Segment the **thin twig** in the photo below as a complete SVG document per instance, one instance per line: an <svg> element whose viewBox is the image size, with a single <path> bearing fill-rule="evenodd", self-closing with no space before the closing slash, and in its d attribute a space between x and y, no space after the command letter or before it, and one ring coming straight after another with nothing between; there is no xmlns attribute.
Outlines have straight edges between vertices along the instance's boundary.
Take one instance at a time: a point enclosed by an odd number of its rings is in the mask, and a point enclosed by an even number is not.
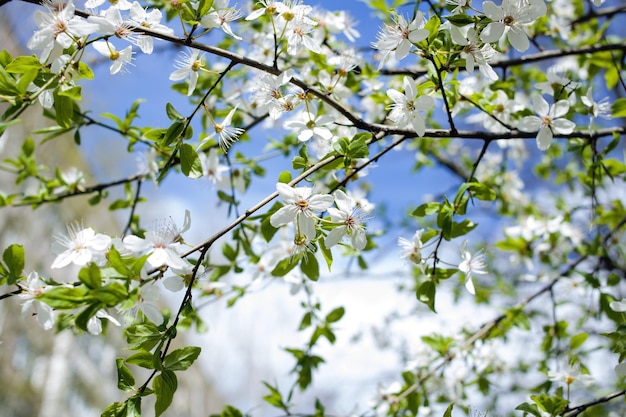
<svg viewBox="0 0 626 417"><path fill-rule="evenodd" d="M126 236L130 231L132 226L134 214L135 214L136 208L140 199L140 195L142 183L142 177L136 181L137 182L135 194L131 208L129 216L128 222L123 232L122 236Z"/></svg>
<svg viewBox="0 0 626 417"><path fill-rule="evenodd" d="M587 409L595 405L596 405L608 402L618 397L626 395L626 389L622 390L606 396L598 398L592 401L580 405L575 407L569 408L562 412L561 415L565 417L574 417L579 415L583 413Z"/></svg>

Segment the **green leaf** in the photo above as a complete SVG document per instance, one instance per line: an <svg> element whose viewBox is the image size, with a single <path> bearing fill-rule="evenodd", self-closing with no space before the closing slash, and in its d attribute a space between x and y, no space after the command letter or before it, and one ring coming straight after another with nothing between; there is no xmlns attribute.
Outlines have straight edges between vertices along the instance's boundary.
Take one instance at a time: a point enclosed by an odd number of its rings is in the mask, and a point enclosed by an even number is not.
<svg viewBox="0 0 626 417"><path fill-rule="evenodd" d="M273 387L268 383L263 381L263 383L270 392L270 394L263 396L263 399L269 404L275 407L283 410L288 411L288 407L283 400L282 396L278 390L278 389Z"/></svg>
<svg viewBox="0 0 626 417"><path fill-rule="evenodd" d="M278 182L287 184L287 183L291 182L292 178L292 176L291 172L287 171L283 171L279 174L278 181Z"/></svg>
<svg viewBox="0 0 626 417"><path fill-rule="evenodd" d="M87 266L80 269L78 276L80 281L84 283L88 288L93 289L100 288L102 284L101 270L95 263L91 263Z"/></svg>
<svg viewBox="0 0 626 417"><path fill-rule="evenodd" d="M0 122L0 135L4 133L9 126L17 124L21 122L21 119L15 119L5 122Z"/></svg>
<svg viewBox="0 0 626 417"><path fill-rule="evenodd" d="M79 76L78 74L78 79L83 78L91 80L94 78L94 74L87 64L82 61L81 60L78 64L78 70Z"/></svg>
<svg viewBox="0 0 626 417"><path fill-rule="evenodd" d="M161 145L164 147L167 147L173 143L177 142L180 137L184 131L185 127L185 123L178 121L172 124L167 130L161 141Z"/></svg>
<svg viewBox="0 0 626 417"><path fill-rule="evenodd" d="M25 258L23 245L13 244L4 250L3 255L3 261L6 266L7 270L7 284L11 285L14 284L21 279L23 273Z"/></svg>
<svg viewBox="0 0 626 417"><path fill-rule="evenodd" d="M17 85L21 92L25 93L29 90L28 89L34 80L38 77L39 73L39 69L37 68L26 72L21 76L19 80Z"/></svg>
<svg viewBox="0 0 626 417"><path fill-rule="evenodd" d="M410 215L418 217L423 217L437 213L438 213L441 207L441 204L437 202L428 202L430 203L425 203L417 207Z"/></svg>
<svg viewBox="0 0 626 417"><path fill-rule="evenodd" d="M174 122L181 121L185 120L186 118L176 110L172 104L168 102L166 105L166 112L169 119Z"/></svg>
<svg viewBox="0 0 626 417"><path fill-rule="evenodd" d="M91 296L109 307L114 307L118 304L125 300L128 296L128 292L125 286L118 281L114 281L104 287L94 289L88 293Z"/></svg>
<svg viewBox="0 0 626 417"><path fill-rule="evenodd" d="M557 395L553 396L547 394L543 393L539 395L533 395L530 397L538 406L542 410L551 414L552 415L556 415L561 413L569 403L567 400Z"/></svg>
<svg viewBox="0 0 626 417"><path fill-rule="evenodd" d="M132 391L134 388L135 380L133 375L129 368L125 366L123 358L117 358L116 361L117 372L118 384L118 388L123 391L126 392Z"/></svg>
<svg viewBox="0 0 626 417"><path fill-rule="evenodd" d="M37 298L55 309L73 309L89 303L91 299L87 297L87 289L78 287L74 288L62 287L56 287L44 292L40 295Z"/></svg>
<svg viewBox="0 0 626 417"><path fill-rule="evenodd" d="M534 416L539 417L543 416L541 412L535 404L526 403L522 403L515 408L517 410L524 411L524 412L532 414Z"/></svg>
<svg viewBox="0 0 626 417"><path fill-rule="evenodd" d="M612 116L612 117L616 118L621 117L626 117L626 98L622 97L617 99L613 102L611 110Z"/></svg>
<svg viewBox="0 0 626 417"><path fill-rule="evenodd" d="M73 113L74 108L72 99L67 96L60 95L57 88L54 93L54 107L56 114L56 121L58 125L64 128L69 128L71 124Z"/></svg>
<svg viewBox="0 0 626 417"><path fill-rule="evenodd" d="M271 225L270 220L272 214L282 207L282 204L276 202L268 212L261 222L261 236L269 243L278 230L279 229Z"/></svg>
<svg viewBox="0 0 626 417"><path fill-rule="evenodd" d="M162 141L167 134L168 130L166 129L160 128L158 129L153 129L149 130L142 135L144 139L153 141L158 142Z"/></svg>
<svg viewBox="0 0 626 417"><path fill-rule="evenodd" d="M454 405L454 403L451 403L447 408L445 412L444 413L443 417L452 417L452 413Z"/></svg>
<svg viewBox="0 0 626 417"><path fill-rule="evenodd" d="M369 154L369 149L366 142L367 139L371 138L371 134L367 133L361 133L356 135L350 143L349 143L346 155L347 156L353 159L360 158L366 158Z"/></svg>
<svg viewBox="0 0 626 417"><path fill-rule="evenodd" d="M298 330L303 330L307 328L311 325L312 319L312 313L309 311L304 314L304 315L299 326Z"/></svg>
<svg viewBox="0 0 626 417"><path fill-rule="evenodd" d="M155 406L155 417L158 417L164 413L171 404L173 399L174 394L177 388L177 379L173 371L168 370L164 370L154 378L152 386L156 399Z"/></svg>
<svg viewBox="0 0 626 417"><path fill-rule="evenodd" d="M466 15L468 14L459 13L461 14L443 16L443 18L451 22L454 26L464 27L473 23L474 23L474 18L471 16Z"/></svg>
<svg viewBox="0 0 626 417"><path fill-rule="evenodd" d="M233 262L235 261L238 255L237 251L232 246L225 242L222 246L222 252L225 258L230 261Z"/></svg>
<svg viewBox="0 0 626 417"><path fill-rule="evenodd" d="M146 322L144 323L130 326L125 331L125 335L130 349L135 350L141 349L150 350L161 340L163 336L157 327L157 326L150 322Z"/></svg>
<svg viewBox="0 0 626 417"><path fill-rule="evenodd" d="M206 15L209 11L213 4L213 0L200 0L198 6L198 17L200 18Z"/></svg>
<svg viewBox="0 0 626 417"><path fill-rule="evenodd" d="M436 313L435 306L436 287L434 282L429 280L422 283L419 287L416 293L417 299L428 306L430 310Z"/></svg>
<svg viewBox="0 0 626 417"><path fill-rule="evenodd" d="M290 257L280 260L270 274L273 276L281 277L284 276L296 267L299 264Z"/></svg>
<svg viewBox="0 0 626 417"><path fill-rule="evenodd" d="M220 415L220 417L243 417L243 415L240 410L230 405L226 405L222 411Z"/></svg>
<svg viewBox="0 0 626 417"><path fill-rule="evenodd" d="M164 360L163 363L164 368L173 371L183 371L187 369L192 365L199 355L201 351L201 347L190 346L189 346L175 350L167 355Z"/></svg>
<svg viewBox="0 0 626 417"><path fill-rule="evenodd" d="M481 200L488 201L492 201L496 199L496 193L492 189L485 185L477 182L471 183L469 188L471 192L473 197Z"/></svg>
<svg viewBox="0 0 626 417"><path fill-rule="evenodd" d="M329 271L330 272L333 261L333 257L331 249L326 247L325 241L324 237L319 239L320 242L319 247L326 263Z"/></svg>
<svg viewBox="0 0 626 417"><path fill-rule="evenodd" d="M74 321L77 327L82 330L88 332L88 322L96 313L102 309L102 303L96 302L87 307L82 311L75 317Z"/></svg>
<svg viewBox="0 0 626 417"><path fill-rule="evenodd" d="M432 43L437 36L439 31L439 27L441 26L441 21L437 15L433 15L426 23L424 26L424 29L429 31L429 38L428 36L429 43Z"/></svg>
<svg viewBox="0 0 626 417"><path fill-rule="evenodd" d="M457 268L436 268L435 272L435 276L437 280L444 280L449 278L459 271L458 270Z"/></svg>
<svg viewBox="0 0 626 417"><path fill-rule="evenodd" d="M190 178L195 179L202 177L204 175L201 163L197 153L194 148L190 145L185 143L180 146L180 151L181 169L184 175Z"/></svg>
<svg viewBox="0 0 626 417"><path fill-rule="evenodd" d="M325 321L328 323L333 323L338 321L344 316L345 312L345 311L344 307L338 307L333 310L326 316Z"/></svg>
<svg viewBox="0 0 626 417"><path fill-rule="evenodd" d="M126 363L138 366L147 369L155 369L158 367L155 361L160 361L160 358L158 354L156 355L144 349L140 349L135 353L131 355L126 359Z"/></svg>
<svg viewBox="0 0 626 417"><path fill-rule="evenodd" d="M478 225L469 219L466 219L461 222L452 222L450 226L449 237L454 238L466 235Z"/></svg>
<svg viewBox="0 0 626 417"><path fill-rule="evenodd" d="M570 340L570 349L573 350L577 349L579 347L586 341L588 337L588 333L579 333L579 334L572 336Z"/></svg>
<svg viewBox="0 0 626 417"><path fill-rule="evenodd" d="M67 97L74 100L79 101L80 101L82 97L81 94L81 87L79 86L74 86L63 90L59 89L58 94L59 97Z"/></svg>
<svg viewBox="0 0 626 417"><path fill-rule="evenodd" d="M34 69L39 70L42 66L42 65L38 58L34 56L19 56L6 66L6 71L9 73L18 74L22 74L33 70Z"/></svg>
<svg viewBox="0 0 626 417"><path fill-rule="evenodd" d="M141 396L134 396L123 402L116 402L110 405L105 409L101 415L101 417L141 417Z"/></svg>
<svg viewBox="0 0 626 417"><path fill-rule="evenodd" d="M315 255L315 254L307 251L303 257L300 263L300 270L311 280L316 282L319 278L319 264Z"/></svg>

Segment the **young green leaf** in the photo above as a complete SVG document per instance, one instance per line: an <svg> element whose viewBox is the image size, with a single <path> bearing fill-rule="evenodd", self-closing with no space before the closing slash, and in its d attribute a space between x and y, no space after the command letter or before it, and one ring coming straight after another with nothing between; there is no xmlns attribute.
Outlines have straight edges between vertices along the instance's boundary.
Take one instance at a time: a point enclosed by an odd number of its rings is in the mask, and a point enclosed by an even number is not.
<svg viewBox="0 0 626 417"><path fill-rule="evenodd" d="M152 389L156 398L155 407L155 417L158 417L164 413L171 404L173 399L174 394L177 389L177 378L173 371L165 369L153 379Z"/></svg>
<svg viewBox="0 0 626 417"><path fill-rule="evenodd" d="M192 365L199 355L201 351L200 347L191 346L187 346L173 351L166 356L163 362L164 368L173 371L183 371L187 369Z"/></svg>

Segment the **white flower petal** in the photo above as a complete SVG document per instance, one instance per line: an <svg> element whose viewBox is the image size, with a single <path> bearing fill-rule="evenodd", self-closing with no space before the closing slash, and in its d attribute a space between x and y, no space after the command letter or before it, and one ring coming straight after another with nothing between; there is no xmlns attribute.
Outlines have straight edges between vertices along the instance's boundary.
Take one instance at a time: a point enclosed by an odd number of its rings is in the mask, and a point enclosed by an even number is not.
<svg viewBox="0 0 626 417"><path fill-rule="evenodd" d="M327 237L326 236L325 244L327 248L330 248L338 243L342 238L345 234L347 230L347 226L340 226L336 228L332 230L331 230Z"/></svg>
<svg viewBox="0 0 626 417"><path fill-rule="evenodd" d="M524 52L530 47L530 42L527 35L522 28L515 26L511 26L507 36L509 41L514 48L520 52Z"/></svg>
<svg viewBox="0 0 626 417"><path fill-rule="evenodd" d="M297 213L296 209L293 205L289 204L290 205L284 206L274 213L270 218L270 224L274 227L278 227L289 223L295 220Z"/></svg>
<svg viewBox="0 0 626 417"><path fill-rule="evenodd" d="M546 150L550 147L553 137L552 132L549 127L545 126L540 129L536 139L537 145L539 150Z"/></svg>
<svg viewBox="0 0 626 417"><path fill-rule="evenodd" d="M569 120L562 118L553 120L551 125L555 133L564 134L569 134L573 132L576 126L575 123Z"/></svg>
<svg viewBox="0 0 626 417"><path fill-rule="evenodd" d="M542 125L542 121L539 117L535 116L527 116L518 121L517 128L525 132L532 132L536 131L540 129Z"/></svg>
<svg viewBox="0 0 626 417"><path fill-rule="evenodd" d="M484 1L482 7L483 5L483 11L486 16L495 21L502 20L505 16L504 12L502 7L498 6L492 1Z"/></svg>
<svg viewBox="0 0 626 417"><path fill-rule="evenodd" d="M505 29L505 25L499 22L493 22L488 24L485 28L481 33L480 38L483 42L488 43L493 43L499 41L503 34Z"/></svg>

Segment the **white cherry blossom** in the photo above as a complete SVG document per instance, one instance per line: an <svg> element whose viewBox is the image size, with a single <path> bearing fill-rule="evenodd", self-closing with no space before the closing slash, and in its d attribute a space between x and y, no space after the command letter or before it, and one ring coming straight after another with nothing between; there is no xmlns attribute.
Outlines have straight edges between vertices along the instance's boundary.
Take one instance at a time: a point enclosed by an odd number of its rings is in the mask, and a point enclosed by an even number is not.
<svg viewBox="0 0 626 417"><path fill-rule="evenodd" d="M233 33L232 29L230 26L230 22L234 21L242 17L243 13L239 10L229 5L230 0L214 0L213 5L213 10L201 19L200 23L203 28L220 28L227 34L235 39L240 40L243 38Z"/></svg>
<svg viewBox="0 0 626 417"><path fill-rule="evenodd" d="M120 72L124 73L125 67L127 64L131 64L133 52L130 45L119 51L115 47L115 46L107 41L97 41L92 44L94 48L102 55L109 58L112 62L110 68L110 73L113 75Z"/></svg>
<svg viewBox="0 0 626 417"><path fill-rule="evenodd" d="M481 33L480 37L483 42L490 43L499 42L501 38L505 35L513 47L520 52L526 51L531 44L523 27L533 22L547 13L547 7L544 0L502 0L500 7L491 1L487 1L483 2L483 10L486 16L492 20Z"/></svg>
<svg viewBox="0 0 626 417"><path fill-rule="evenodd" d="M387 90L387 95L394 101L391 105L391 112L388 118L392 121L400 128L405 128L411 126L419 136L425 135L425 122L424 118L420 112L429 110L434 107L434 101L432 97L424 95L417 98L417 88L414 80L409 77L405 77L403 83L404 89L404 93L399 92L398 90L392 89Z"/></svg>
<svg viewBox="0 0 626 417"><path fill-rule="evenodd" d="M231 126L233 117L237 109L237 106L231 109L225 119L220 123L213 121L214 129L214 133L212 133L202 140L198 146L199 150L210 140L217 135L220 148L226 153L232 143L236 141L240 135L244 133L244 129L238 128Z"/></svg>
<svg viewBox="0 0 626 417"><path fill-rule="evenodd" d="M590 116L590 120L589 129L592 130L595 119L599 117L606 119L612 119L612 111L608 96L597 102L593 98L593 88L589 87L585 96L581 96L581 100L588 110Z"/></svg>
<svg viewBox="0 0 626 417"><path fill-rule="evenodd" d="M474 28L470 28L465 36L457 26L450 26L450 34L453 42L463 47L461 55L466 61L466 72L473 73L475 65L478 65L480 71L485 77L491 81L496 81L499 77L488 63L496 53L496 52L490 44L485 44L480 41L478 34Z"/></svg>
<svg viewBox="0 0 626 417"><path fill-rule="evenodd" d="M55 311L48 305L36 299L39 298L38 297L52 287L47 285L42 281L37 272L34 271L29 273L25 281L22 281L17 284L23 291L16 296L22 300L24 300L22 306L22 313L26 313L30 309L40 324L45 330L49 330L54 326L56 319Z"/></svg>
<svg viewBox="0 0 626 417"><path fill-rule="evenodd" d="M328 126L335 122L334 118L328 114L318 115L312 112L305 111L297 118L293 120L287 121L284 125L286 128L294 130L297 134L300 141L305 142L311 139L320 139L324 141L329 141L332 139L333 135Z"/></svg>
<svg viewBox="0 0 626 417"><path fill-rule="evenodd" d="M244 20L254 20L265 14L269 16L272 16L277 13L277 9L279 2L275 0L259 0L258 3L260 3L261 7L251 12Z"/></svg>
<svg viewBox="0 0 626 417"><path fill-rule="evenodd" d="M217 148L211 148L208 154L201 154L205 156L200 158L204 174L213 184L219 188L226 188L229 183L228 173L229 169L227 166L219 163L218 151Z"/></svg>
<svg viewBox="0 0 626 417"><path fill-rule="evenodd" d="M458 269L465 274L465 287L470 294L475 295L475 288L472 279L472 274L487 274L485 260L486 256L482 251L472 254L467 250L467 240L464 240L461 249L461 254L462 260L458 266Z"/></svg>
<svg viewBox="0 0 626 417"><path fill-rule="evenodd" d="M329 248L337 244L345 236L349 236L352 246L357 250L362 250L367 244L364 222L367 212L363 211L357 204L356 201L341 190L337 190L333 195L337 208L329 207L327 210L331 217L332 222L340 225L330 231L325 241L326 246Z"/></svg>
<svg viewBox="0 0 626 417"><path fill-rule="evenodd" d="M310 25L315 25L314 21L307 17L313 9L311 6L302 4L302 0L283 0L285 1L275 3L278 16L285 24L289 24L295 20L300 19Z"/></svg>
<svg viewBox="0 0 626 417"><path fill-rule="evenodd" d="M114 36L118 38L125 39L132 43L137 44L137 35L132 30L133 24L127 19L123 18L119 8L114 6L110 7L99 15L92 15L88 17L88 21L98 26L97 32L100 34Z"/></svg>
<svg viewBox="0 0 626 417"><path fill-rule="evenodd" d="M47 59L55 44L57 44L64 49L70 47L79 38L97 32L98 26L89 22L82 18L75 15L76 8L71 0L66 3L56 0L50 0L43 3L47 11L36 10L34 14L34 19L39 29L32 36L27 43L27 47L32 50L42 50L41 59L43 61Z"/></svg>
<svg viewBox="0 0 626 417"><path fill-rule="evenodd" d="M416 231L411 240L409 240L403 237L398 237L397 242L401 249L401 253L400 258L407 259L411 262L417 265L422 264L423 260L421 252L423 245L421 239L422 236L425 231L424 229L420 229Z"/></svg>
<svg viewBox="0 0 626 417"><path fill-rule="evenodd" d="M104 253L108 248L111 243L111 237L98 233L97 235L93 228L84 228L81 224L75 222L67 225L68 234L55 236L56 241L52 246L52 251L58 254L50 268L62 268L72 263L79 266L83 266L93 261L98 262L104 258Z"/></svg>
<svg viewBox="0 0 626 417"><path fill-rule="evenodd" d="M170 35L174 35L174 30L160 23L162 19L162 14L160 10L154 9L149 12L145 9L135 0L130 8L130 16L133 22L143 27L165 34ZM137 45L144 53L149 54L153 53L153 36L138 35L136 39Z"/></svg>
<svg viewBox="0 0 626 417"><path fill-rule="evenodd" d="M273 214L270 218L270 224L274 227L279 227L294 221L297 234L301 234L310 239L314 239L316 234L315 225L315 214L327 210L334 202L333 196L326 194L313 194L311 188L307 187L292 187L283 183L277 183L276 188L279 195L286 204Z"/></svg>
<svg viewBox="0 0 626 417"><path fill-rule="evenodd" d="M422 12L417 12L415 18L409 23L402 15L397 15L394 19L393 25L385 24L381 29L377 35L377 41L372 43L372 47L381 51L383 55L379 65L379 69L386 63L392 53L394 53L395 59L399 61L407 56L413 44L420 42L428 37L429 32L422 28L424 21L424 16Z"/></svg>
<svg viewBox="0 0 626 417"><path fill-rule="evenodd" d="M190 214L186 209L183 227L179 229L171 218L156 223L154 229L146 232L144 239L134 235L124 237L123 242L126 248L131 251L138 254L148 253L147 263L152 267L155 268L166 266L182 271L188 270L191 264L180 256L184 251L181 234L190 228Z"/></svg>
<svg viewBox="0 0 626 417"><path fill-rule="evenodd" d="M569 103L565 100L561 100L550 106L546 100L540 95L536 94L531 97L534 112L539 116L525 116L518 124L518 128L523 131L528 132L539 131L536 139L539 150L546 150L550 147L553 137L553 133L564 134L568 134L572 133L575 127L575 123L562 117L569 111Z"/></svg>
<svg viewBox="0 0 626 417"><path fill-rule="evenodd" d="M145 285L141 287L140 286L136 308L142 312L145 317L155 324L160 325L163 321L163 316L157 304L161 297L160 294L160 287L153 285Z"/></svg>
<svg viewBox="0 0 626 417"><path fill-rule="evenodd" d="M323 53L319 42L315 41L311 36L316 24L315 22L305 17L301 14L297 14L293 20L289 22L287 29L287 39L288 45L287 52L293 56L299 54L303 47L307 48L310 51L316 53Z"/></svg>
<svg viewBox="0 0 626 417"><path fill-rule="evenodd" d="M189 78L189 83L187 96L191 96L195 89L198 78L198 72L204 67L204 63L199 51L199 50L188 48L187 50L181 52L174 65L177 69L170 74L169 79L172 81L179 81Z"/></svg>

